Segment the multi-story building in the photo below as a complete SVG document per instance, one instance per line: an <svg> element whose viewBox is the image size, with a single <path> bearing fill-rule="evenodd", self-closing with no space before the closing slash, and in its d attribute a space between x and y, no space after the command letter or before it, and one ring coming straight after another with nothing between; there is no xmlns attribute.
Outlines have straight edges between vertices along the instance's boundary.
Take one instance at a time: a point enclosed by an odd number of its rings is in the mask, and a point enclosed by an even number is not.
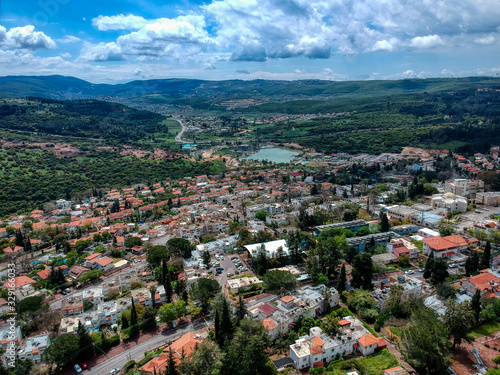
<svg viewBox="0 0 500 375"><path fill-rule="evenodd" d="M60 334L72 333L76 335L77 333L78 325L81 319L77 316L67 316L69 317L64 317L62 318L60 323L59 330Z"/></svg>
<svg viewBox="0 0 500 375"><path fill-rule="evenodd" d="M364 220L355 220L353 221L336 223L317 226L315 228L315 233L319 235L320 234L322 230L329 229L344 229L349 230L353 232L357 232L360 229L364 227L369 228L369 224Z"/></svg>
<svg viewBox="0 0 500 375"><path fill-rule="evenodd" d="M500 279L498 274L490 269L487 269L480 272L479 274L462 280L462 287L468 295L472 297L475 294L476 290L479 290L482 296L493 298L500 296Z"/></svg>
<svg viewBox="0 0 500 375"><path fill-rule="evenodd" d="M484 192L484 182L481 180L456 179L451 181L447 181L445 184L445 193L450 192L456 195L464 197L468 199L475 199L477 193Z"/></svg>
<svg viewBox="0 0 500 375"><path fill-rule="evenodd" d="M132 290L131 292L133 300L134 303L138 303L146 307L150 307L154 305L153 304L151 297L151 293L149 289L144 287L143 288Z"/></svg>
<svg viewBox="0 0 500 375"><path fill-rule="evenodd" d="M74 315L78 315L83 313L83 301L82 296L70 296L70 297L63 299L61 303L61 308L62 316L65 317Z"/></svg>
<svg viewBox="0 0 500 375"><path fill-rule="evenodd" d="M479 192L481 193L477 193L476 198L475 197L476 203L477 203L490 206L500 205L500 192Z"/></svg>
<svg viewBox="0 0 500 375"><path fill-rule="evenodd" d="M92 303L95 305L97 305L103 302L104 298L103 290L101 286L95 286L97 287L88 288L83 291L83 301L87 301Z"/></svg>
<svg viewBox="0 0 500 375"><path fill-rule="evenodd" d="M410 221L412 215L413 215L420 212L412 208L405 206L393 206L389 208L388 207L387 214L390 220L393 220Z"/></svg>
<svg viewBox="0 0 500 375"><path fill-rule="evenodd" d="M21 347L18 353L18 358L23 360L30 359L35 363L40 363L43 352L47 349L50 344L49 335L41 335L39 336L31 337L26 341L25 345Z"/></svg>
<svg viewBox="0 0 500 375"><path fill-rule="evenodd" d="M253 286L258 287L262 286L263 282L264 281L260 280L256 277L241 277L243 278L233 279L228 279L227 282L227 286L230 290L233 293L237 294L241 288L245 290L245 291L250 290Z"/></svg>
<svg viewBox="0 0 500 375"><path fill-rule="evenodd" d="M443 194L434 194L431 199L431 204L434 209L445 209L451 212L467 212L467 200L465 197L456 195L450 192Z"/></svg>
<svg viewBox="0 0 500 375"><path fill-rule="evenodd" d="M0 331L0 347L5 350L4 351L8 349L9 343L14 342L16 346L16 347L21 343L22 337L21 327L20 326L16 326L12 332L10 329L5 329Z"/></svg>
<svg viewBox="0 0 500 375"><path fill-rule="evenodd" d="M294 367L299 370L315 367L327 367L324 365L339 356L351 354L355 352L364 356L372 354L377 350L386 347L386 341L382 338L376 338L366 330L361 322L354 317L347 317L339 321L340 328L337 334L330 336L326 335L319 327L314 327L310 329L309 335L300 337L294 344L290 345L290 357L294 363Z"/></svg>
<svg viewBox="0 0 500 375"><path fill-rule="evenodd" d="M451 236L441 237L437 237L425 238L423 241L423 251L425 255L430 255L431 251L435 257L444 258L448 258L452 256L456 255L461 251L466 250L469 245L469 241L465 239L459 235L453 235Z"/></svg>
<svg viewBox="0 0 500 375"><path fill-rule="evenodd" d="M387 243L386 247L388 252L392 252L397 258L401 255L407 255L411 259L418 258L418 248L412 243L405 239L401 238Z"/></svg>

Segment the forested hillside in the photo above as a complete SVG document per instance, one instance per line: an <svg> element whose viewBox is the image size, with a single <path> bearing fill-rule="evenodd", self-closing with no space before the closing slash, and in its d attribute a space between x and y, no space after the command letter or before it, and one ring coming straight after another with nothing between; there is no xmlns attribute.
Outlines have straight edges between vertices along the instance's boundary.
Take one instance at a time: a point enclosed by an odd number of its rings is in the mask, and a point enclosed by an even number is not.
<svg viewBox="0 0 500 375"><path fill-rule="evenodd" d="M146 138L149 134L159 132L168 133L168 129L164 123L165 117L152 112L134 109L120 104L102 101L88 100L62 101L30 97L25 100L17 100L5 99L0 102L0 127L11 130L37 132L51 134L87 138L100 138L113 139L125 142Z"/></svg>

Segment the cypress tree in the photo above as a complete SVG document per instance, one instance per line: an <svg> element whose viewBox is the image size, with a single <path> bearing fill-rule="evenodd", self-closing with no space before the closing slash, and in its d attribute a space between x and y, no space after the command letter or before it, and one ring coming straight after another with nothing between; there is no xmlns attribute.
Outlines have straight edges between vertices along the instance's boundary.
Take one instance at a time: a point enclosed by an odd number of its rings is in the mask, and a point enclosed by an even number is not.
<svg viewBox="0 0 500 375"><path fill-rule="evenodd" d="M482 306L481 305L481 294L479 290L476 290L476 291L471 301L471 308L474 312L475 316L475 324L479 324L480 315Z"/></svg>
<svg viewBox="0 0 500 375"><path fill-rule="evenodd" d="M230 337L232 333L232 331L231 314L229 306L229 304L226 298L224 297L222 308L222 313L220 323L222 329L224 334L224 340Z"/></svg>
<svg viewBox="0 0 500 375"><path fill-rule="evenodd" d="M131 334L134 335L138 333L139 332L138 319L138 318L134 302L132 297L131 317L130 326L131 330Z"/></svg>
<svg viewBox="0 0 500 375"><path fill-rule="evenodd" d="M122 329L125 329L129 327L129 324L128 320L125 315L122 314Z"/></svg>
<svg viewBox="0 0 500 375"><path fill-rule="evenodd" d="M90 336L85 328L81 322L79 320L78 324L77 333L80 350L84 353L89 350L92 344L92 340Z"/></svg>
<svg viewBox="0 0 500 375"><path fill-rule="evenodd" d="M337 290L340 295L345 289L346 291L346 274L345 263L343 263L342 266L340 273L338 282L337 286Z"/></svg>
<svg viewBox="0 0 500 375"><path fill-rule="evenodd" d="M433 252L432 251L428 258L424 268L423 277L426 279L430 278L430 277L432 273L434 258Z"/></svg>
<svg viewBox="0 0 500 375"><path fill-rule="evenodd" d="M215 340L219 345L222 349L222 335L223 337L220 327L219 311L217 310L216 310L214 321L214 326Z"/></svg>
<svg viewBox="0 0 500 375"><path fill-rule="evenodd" d="M236 319L237 325L245 318L247 311L246 313L246 308L241 295L239 295L239 301L238 305L236 309Z"/></svg>
<svg viewBox="0 0 500 375"><path fill-rule="evenodd" d="M483 254L480 265L480 269L485 269L490 267L491 249L491 245L489 241L487 241Z"/></svg>
<svg viewBox="0 0 500 375"><path fill-rule="evenodd" d="M172 350L169 350L169 354L167 364L167 368L165 374L168 375L177 375L179 374L177 370L175 361L173 355Z"/></svg>
<svg viewBox="0 0 500 375"><path fill-rule="evenodd" d="M388 232L390 228L390 225L386 213L383 213L381 218L381 222L380 231L383 232Z"/></svg>

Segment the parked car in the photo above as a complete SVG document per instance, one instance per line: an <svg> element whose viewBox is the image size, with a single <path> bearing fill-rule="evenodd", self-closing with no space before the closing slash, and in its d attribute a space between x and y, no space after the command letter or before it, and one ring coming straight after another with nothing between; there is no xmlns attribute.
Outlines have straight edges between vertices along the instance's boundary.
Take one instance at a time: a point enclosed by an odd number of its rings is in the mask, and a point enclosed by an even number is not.
<svg viewBox="0 0 500 375"><path fill-rule="evenodd" d="M237 270L235 271L235 275L239 275L240 272Z"/></svg>
<svg viewBox="0 0 500 375"><path fill-rule="evenodd" d="M451 264L450 263L449 268L456 268L459 266L456 264Z"/></svg>
<svg viewBox="0 0 500 375"><path fill-rule="evenodd" d="M233 276L233 274L229 272L228 274L227 272L227 277L229 277Z"/></svg>
<svg viewBox="0 0 500 375"><path fill-rule="evenodd" d="M62 290L60 293L60 294L65 295L67 294L66 291Z"/></svg>
<svg viewBox="0 0 500 375"><path fill-rule="evenodd" d="M88 367L86 363L83 363L79 364L82 369L87 369Z"/></svg>
<svg viewBox="0 0 500 375"><path fill-rule="evenodd" d="M118 373L120 370L119 368L114 368L110 371L110 375L114 375Z"/></svg>
<svg viewBox="0 0 500 375"><path fill-rule="evenodd" d="M82 373L83 370L82 369L78 364L75 364L74 367L75 371L79 374Z"/></svg>
<svg viewBox="0 0 500 375"><path fill-rule="evenodd" d="M461 262L460 261L459 266L463 266L462 267L466 265L466 262Z"/></svg>

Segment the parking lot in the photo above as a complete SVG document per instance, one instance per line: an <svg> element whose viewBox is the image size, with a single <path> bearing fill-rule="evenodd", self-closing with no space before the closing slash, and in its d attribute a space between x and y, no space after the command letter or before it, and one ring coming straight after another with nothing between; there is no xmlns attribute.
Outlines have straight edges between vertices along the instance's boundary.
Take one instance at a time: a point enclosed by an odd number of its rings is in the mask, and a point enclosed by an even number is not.
<svg viewBox="0 0 500 375"><path fill-rule="evenodd" d="M460 215L461 221L454 226L459 232L462 232L464 228L471 228L474 222L479 222L490 218L490 215L495 214L500 214L500 208L491 206L478 206L478 210L482 212L472 211L464 213Z"/></svg>
<svg viewBox="0 0 500 375"><path fill-rule="evenodd" d="M233 257L237 257L240 261L243 266L248 268L248 264L242 260L240 256L236 254L223 254L224 258L221 260L217 260L212 257L211 261L219 264L223 269L221 273L213 277L218 281L220 286L224 289L227 279L235 276L237 270L239 273L239 275L246 274L250 274L250 271L243 272L239 272L235 264L231 259ZM229 272L232 276L228 277Z"/></svg>

